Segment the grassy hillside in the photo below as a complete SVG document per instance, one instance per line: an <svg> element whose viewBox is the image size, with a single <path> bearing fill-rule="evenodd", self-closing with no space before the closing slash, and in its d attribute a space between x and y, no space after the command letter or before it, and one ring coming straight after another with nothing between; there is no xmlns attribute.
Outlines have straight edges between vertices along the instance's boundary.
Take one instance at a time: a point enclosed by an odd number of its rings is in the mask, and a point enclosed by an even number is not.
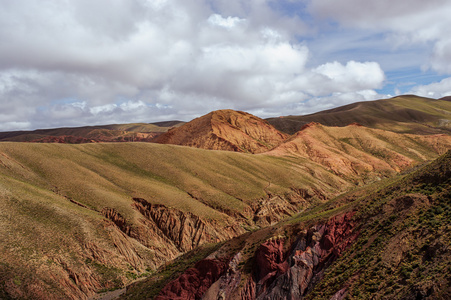
<svg viewBox="0 0 451 300"><path fill-rule="evenodd" d="M352 204L357 213L356 218L361 221L360 236L356 243L326 272L324 278L311 295L310 299L328 299L340 290L350 299L358 299L371 297L391 299L449 299L451 295L451 251L449 247L451 243L450 225L451 215L451 151L429 165L378 191Z"/></svg>
<svg viewBox="0 0 451 300"><path fill-rule="evenodd" d="M120 287L125 283L144 275L166 261L195 246L187 243L200 233L199 244L228 239L256 226L258 218L277 220L310 203L322 200L315 193L323 197L329 197L342 190L351 187L349 183L305 159L258 156L222 151L210 151L185 147L144 143L96 144L70 145L58 144L0 143L0 239L0 254L3 258L0 264L1 289L12 297L40 299L85 298L97 291ZM260 206L269 201L283 211L267 211ZM163 219L157 215L148 215L159 210ZM300 190L304 191L303 198L299 194ZM317 182L320 177L325 183ZM167 225L165 219L173 222Z"/></svg>
<svg viewBox="0 0 451 300"><path fill-rule="evenodd" d="M2 173L15 179L47 189L54 190L56 194L68 197L99 212L107 204L119 204L126 200L130 202L132 197L143 197L154 203L171 205L183 210L193 212L201 216L217 216L217 212L213 211L208 205L238 212L246 205L255 200L266 196L264 188L271 193L287 193L290 187L296 188L313 185L314 177L308 173L304 174L298 170L318 167L301 158L281 158L231 153L223 151L208 151L186 147L154 144L129 144L55 145L43 145L15 143L1 143L0 148L2 166ZM318 173L329 179L330 185L324 189L325 194L334 189L344 182L323 169ZM128 216L132 215L127 204L120 212ZM189 196L187 192L205 200L205 205Z"/></svg>
<svg viewBox="0 0 451 300"><path fill-rule="evenodd" d="M355 103L332 109L312 114L301 116L288 116L268 119L266 120L279 130L290 134L294 134L306 124L313 122L317 122L329 126L345 126L354 123L358 123L367 127L388 130L403 133L427 134L440 133L449 133L451 129L451 102L444 99L438 100L408 95L388 99Z"/></svg>

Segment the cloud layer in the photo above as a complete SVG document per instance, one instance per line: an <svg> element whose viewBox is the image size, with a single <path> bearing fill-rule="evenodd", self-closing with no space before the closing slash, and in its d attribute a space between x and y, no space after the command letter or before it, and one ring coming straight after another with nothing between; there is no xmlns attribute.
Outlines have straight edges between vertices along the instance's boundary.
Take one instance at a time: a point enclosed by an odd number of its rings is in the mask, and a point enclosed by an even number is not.
<svg viewBox="0 0 451 300"><path fill-rule="evenodd" d="M263 117L287 114L304 114L356 101L376 99L388 96L377 91L385 86L387 77L380 63L370 57L353 58L352 53L339 60L323 50L324 60L317 60L319 49L311 40L321 36L323 25L335 22L344 30L367 30L386 33L384 40L397 39L398 47L421 43L430 45L430 58L421 67L447 74L451 72L451 39L442 34L449 24L445 17L451 7L443 1L418 1L416 10L413 4L406 9L393 3L389 12L384 12L382 4L372 4L362 7L357 0L272 1L254 0L250 1L140 0L70 0L64 1L42 0L4 0L0 14L0 61L0 130L11 130L113 123L148 122L173 119L189 120L214 109L229 108L245 110ZM444 22L430 22L436 16L443 16ZM442 83L439 88L432 85L427 86L438 91L448 84Z"/></svg>

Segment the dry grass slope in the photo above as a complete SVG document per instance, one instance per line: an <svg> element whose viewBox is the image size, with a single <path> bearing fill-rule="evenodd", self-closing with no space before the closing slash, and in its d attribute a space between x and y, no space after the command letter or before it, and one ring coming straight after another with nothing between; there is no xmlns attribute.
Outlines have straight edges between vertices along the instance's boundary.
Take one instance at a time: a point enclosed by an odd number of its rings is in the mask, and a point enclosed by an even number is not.
<svg viewBox="0 0 451 300"><path fill-rule="evenodd" d="M182 226L179 233L188 236L197 234L193 230L205 230L202 242L212 242L232 237L255 225L254 213L266 215L259 208L263 201L278 201L294 208L310 203L290 204L287 199L300 199L296 191L303 190L311 197L307 201L320 201L313 190L328 198L351 185L323 168L299 158L282 158L221 151L211 151L179 146L137 143L67 145L62 144L0 143L0 215L1 237L0 254L3 259L0 265L1 288L11 297L42 299L59 299L67 297L82 299L102 289L116 288L150 271L190 246L170 239L173 233L164 231L171 227ZM161 205L162 213L175 222L174 224L159 224L137 208L134 198L140 198L150 205ZM290 211L271 214L271 220L286 216ZM328 184L320 184L315 180L320 175ZM109 212L110 219L104 217L106 208L114 209ZM284 198L274 198L268 195L279 195Z"/></svg>

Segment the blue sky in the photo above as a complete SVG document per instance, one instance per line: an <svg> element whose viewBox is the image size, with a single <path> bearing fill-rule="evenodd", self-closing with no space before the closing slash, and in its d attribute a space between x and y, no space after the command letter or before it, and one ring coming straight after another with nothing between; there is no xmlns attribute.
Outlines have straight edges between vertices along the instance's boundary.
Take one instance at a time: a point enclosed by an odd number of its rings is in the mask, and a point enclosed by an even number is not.
<svg viewBox="0 0 451 300"><path fill-rule="evenodd" d="M0 0L2 5L0 13L0 127L1 131L117 123L152 122L177 119L187 121L213 110L228 108L247 111L261 117L306 114L354 102L381 99L409 93L435 98L451 95L451 37L448 32L451 27L451 0L368 1L354 0L166 0Z"/></svg>

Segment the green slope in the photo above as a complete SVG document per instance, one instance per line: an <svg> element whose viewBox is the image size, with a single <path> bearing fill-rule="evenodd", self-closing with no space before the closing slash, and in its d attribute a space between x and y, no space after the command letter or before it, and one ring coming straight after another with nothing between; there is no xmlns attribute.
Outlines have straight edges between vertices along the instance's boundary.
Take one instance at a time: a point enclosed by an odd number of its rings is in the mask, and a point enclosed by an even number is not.
<svg viewBox="0 0 451 300"><path fill-rule="evenodd" d="M446 133L450 133L451 129L451 101L430 99L416 96L407 95L388 99L355 103L332 109L308 115L300 116L289 116L268 119L266 120L279 130L291 134L293 134L298 131L306 124L313 122L318 122L324 125L331 126L345 126L355 122L368 127L388 130L403 133L419 133L423 134Z"/></svg>
<svg viewBox="0 0 451 300"><path fill-rule="evenodd" d="M216 206L221 209L241 212L244 206L255 200L266 196L264 189L271 193L279 194L288 193L290 189L316 185L313 175L300 171L319 166L300 158L282 158L241 154L223 151L210 151L178 146L139 143L74 145L48 144L2 143L0 147L1 159L5 167L0 170L3 175L46 189L54 189L60 195L66 196L99 212L106 205L126 203L120 212L128 216L132 215L129 206L132 197L143 197L154 203L172 205L184 211L191 211L201 216L214 216L218 214L208 206ZM327 193L335 190L344 182L324 169L318 169L319 174L330 180L327 185L321 184L321 190ZM192 197L188 193L203 199L206 204L201 203Z"/></svg>
<svg viewBox="0 0 451 300"><path fill-rule="evenodd" d="M449 152L430 164L393 184L357 201L353 205L359 214L355 217L361 221L361 235L357 241L326 273L323 279L311 295L310 299L328 299L341 289L345 289L348 299L359 299L371 297L385 299L448 299L451 295L451 250L449 246L451 242L450 222L451 218L451 150Z"/></svg>

